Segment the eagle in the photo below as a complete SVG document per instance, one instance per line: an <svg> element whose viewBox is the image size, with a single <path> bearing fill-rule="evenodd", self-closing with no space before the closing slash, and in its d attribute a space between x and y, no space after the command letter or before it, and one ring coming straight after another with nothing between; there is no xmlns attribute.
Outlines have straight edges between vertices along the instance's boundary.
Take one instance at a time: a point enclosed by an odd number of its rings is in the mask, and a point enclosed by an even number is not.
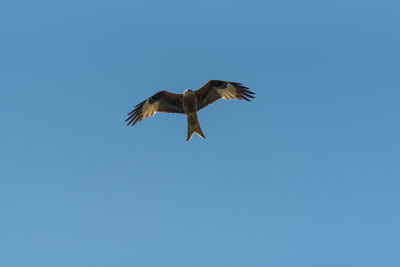
<svg viewBox="0 0 400 267"><path fill-rule="evenodd" d="M221 98L229 100L236 99L250 101L255 93L251 91L240 83L218 80L210 80L202 87L195 91L187 89L181 94L177 94L166 91L162 91L158 92L149 98L138 104L134 107L132 111L128 113L128 117L125 121L129 127L129 125L133 126L139 121L152 116L158 112L169 113L178 113L185 114L187 118L188 129L187 134L187 142L191 139L194 133L198 134L200 137L205 138L199 123L197 116L197 112L205 107Z"/></svg>

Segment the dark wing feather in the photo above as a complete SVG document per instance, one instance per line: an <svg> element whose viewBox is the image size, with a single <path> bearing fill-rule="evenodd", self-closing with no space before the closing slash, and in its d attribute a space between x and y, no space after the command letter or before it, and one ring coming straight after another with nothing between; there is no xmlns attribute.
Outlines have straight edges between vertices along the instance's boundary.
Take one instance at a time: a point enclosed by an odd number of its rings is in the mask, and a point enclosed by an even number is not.
<svg viewBox="0 0 400 267"><path fill-rule="evenodd" d="M236 99L250 101L250 98L254 98L254 92L250 91L249 88L244 86L239 83L217 80L210 80L201 88L195 91L198 99L198 110L199 110L221 98L226 99Z"/></svg>
<svg viewBox="0 0 400 267"><path fill-rule="evenodd" d="M165 91L160 91L144 101L135 106L133 110L128 114L128 118L124 121L128 122L127 125L133 126L139 121L146 118L150 117L154 115L158 112L171 113L184 113L182 106L182 94L175 94Z"/></svg>

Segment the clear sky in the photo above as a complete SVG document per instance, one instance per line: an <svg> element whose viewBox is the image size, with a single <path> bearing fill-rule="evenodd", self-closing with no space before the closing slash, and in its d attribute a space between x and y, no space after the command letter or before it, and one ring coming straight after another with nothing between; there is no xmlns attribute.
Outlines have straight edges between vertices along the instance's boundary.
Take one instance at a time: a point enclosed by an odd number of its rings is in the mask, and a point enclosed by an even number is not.
<svg viewBox="0 0 400 267"><path fill-rule="evenodd" d="M400 73L400 5L398 1L341 0L337 1L298 0L248 1L132 1L125 0L18 1L5 0L0 6L0 267L172 266L248 266L309 267L400 266L400 127L399 123ZM199 112L199 120L207 140L195 136L186 144L186 118L181 114L160 114L127 128L124 121L132 107L162 89L180 93L187 88L198 89L211 78L241 82L256 93L255 101L220 101Z"/></svg>

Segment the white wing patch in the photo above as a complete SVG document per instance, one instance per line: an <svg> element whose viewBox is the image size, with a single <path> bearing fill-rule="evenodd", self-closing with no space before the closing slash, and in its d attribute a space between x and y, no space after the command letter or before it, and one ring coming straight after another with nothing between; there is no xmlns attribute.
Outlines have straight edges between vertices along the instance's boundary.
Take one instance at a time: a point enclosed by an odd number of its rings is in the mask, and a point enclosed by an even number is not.
<svg viewBox="0 0 400 267"><path fill-rule="evenodd" d="M159 106L159 101L156 101L152 104L149 103L149 99L148 101L147 99L143 105L142 110L142 118L147 118L152 116L156 114Z"/></svg>
<svg viewBox="0 0 400 267"><path fill-rule="evenodd" d="M237 91L235 87L235 86L231 85L233 84L227 83L227 87L222 89L217 89L217 91L221 96L224 99L234 99L238 98L235 96L237 95L236 92Z"/></svg>

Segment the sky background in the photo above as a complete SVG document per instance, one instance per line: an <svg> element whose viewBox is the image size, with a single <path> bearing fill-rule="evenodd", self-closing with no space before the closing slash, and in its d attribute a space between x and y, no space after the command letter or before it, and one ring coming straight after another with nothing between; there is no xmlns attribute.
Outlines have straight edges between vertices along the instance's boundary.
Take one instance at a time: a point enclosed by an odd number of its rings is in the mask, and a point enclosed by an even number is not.
<svg viewBox="0 0 400 267"><path fill-rule="evenodd" d="M5 0L0 5L0 267L169 266L248 266L309 267L400 266L400 127L399 122L400 74L400 5L398 1L341 0L337 1L296 0L254 1L125 1L121 0L21 1ZM124 121L132 107L160 90L180 93L187 88L198 89L211 78L241 82L256 93L255 101L220 101L199 112L199 120L207 140L195 136L186 144L186 118L179 114L160 114L127 128Z"/></svg>

